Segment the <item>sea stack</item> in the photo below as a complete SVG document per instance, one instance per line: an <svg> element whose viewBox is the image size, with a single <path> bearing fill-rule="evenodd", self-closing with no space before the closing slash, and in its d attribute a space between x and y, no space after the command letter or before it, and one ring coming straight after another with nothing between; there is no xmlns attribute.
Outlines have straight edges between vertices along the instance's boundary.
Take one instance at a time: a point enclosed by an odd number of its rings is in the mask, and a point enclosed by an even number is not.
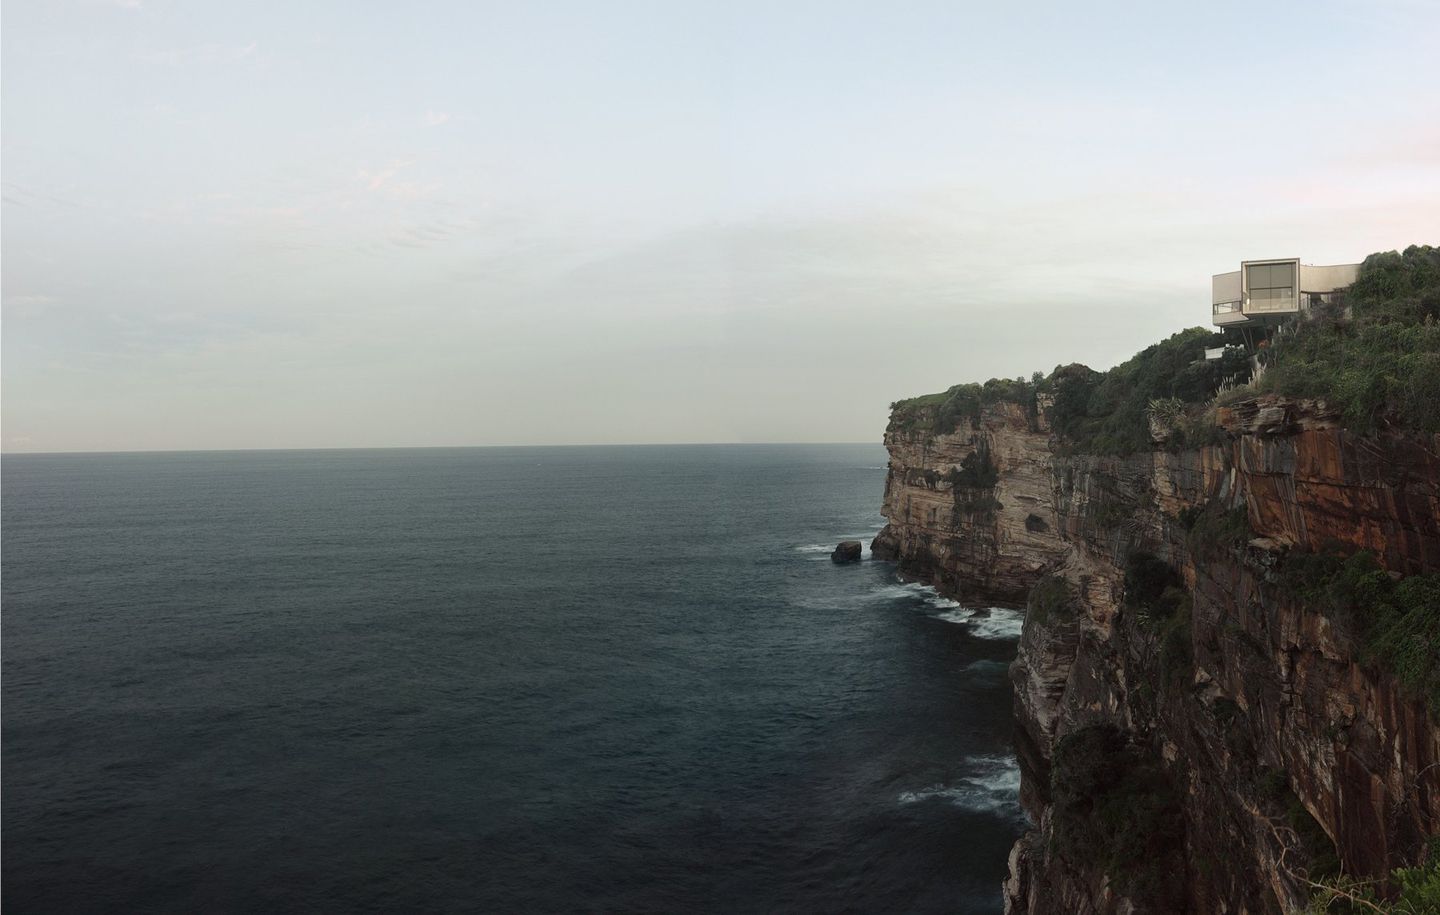
<svg viewBox="0 0 1440 915"><path fill-rule="evenodd" d="M846 564L860 561L862 556L862 542L854 540L841 541L831 555L832 561L838 564Z"/></svg>

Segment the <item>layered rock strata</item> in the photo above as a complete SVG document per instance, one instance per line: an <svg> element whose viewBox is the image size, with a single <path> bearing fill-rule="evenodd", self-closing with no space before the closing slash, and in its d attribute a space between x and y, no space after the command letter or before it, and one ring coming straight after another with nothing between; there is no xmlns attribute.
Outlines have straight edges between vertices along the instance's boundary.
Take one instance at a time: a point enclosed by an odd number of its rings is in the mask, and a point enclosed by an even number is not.
<svg viewBox="0 0 1440 915"><path fill-rule="evenodd" d="M891 458L883 511L888 521L872 551L962 600L1022 604L1035 584L1054 577L1065 584L1069 600L1028 614L1013 670L1023 801L1035 826L1014 848L1005 892L1007 913L1107 913L1111 912L1278 913L1303 905L1323 858L1333 853L1348 874L1379 877L1422 856L1425 839L1440 832L1440 727L1421 699L1406 692L1389 673L1366 661L1343 621L1287 589L1281 567L1288 550L1368 549L1394 577L1440 570L1440 438L1396 434L1364 437L1349 434L1316 404L1267 397L1222 408L1220 443L1199 449L1167 451L1161 428L1153 451L1120 458L1072 454L1048 432L1044 406L987 405L974 420L944 433L892 425L885 435ZM1053 790L1064 779L1051 772L1061 742L1096 725L1117 734L1149 760L1169 784L1183 849L1160 868L1154 860L1120 865L1067 846ZM1173 575L1178 614L1163 627L1126 601L1126 572L1138 555ZM1206 539L1200 515L1244 519L1244 536Z"/></svg>

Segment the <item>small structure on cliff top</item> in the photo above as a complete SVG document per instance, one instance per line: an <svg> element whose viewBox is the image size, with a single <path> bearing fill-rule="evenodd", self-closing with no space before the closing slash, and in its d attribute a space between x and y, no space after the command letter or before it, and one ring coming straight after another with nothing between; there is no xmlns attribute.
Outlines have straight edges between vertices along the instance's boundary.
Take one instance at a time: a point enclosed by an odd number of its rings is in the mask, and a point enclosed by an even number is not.
<svg viewBox="0 0 1440 915"><path fill-rule="evenodd" d="M1358 278L1359 264L1320 266L1301 264L1299 257L1242 261L1241 270L1212 275L1212 323L1221 329L1237 328L1248 340L1253 336L1263 336L1269 329L1315 306L1340 302L1344 289Z"/></svg>

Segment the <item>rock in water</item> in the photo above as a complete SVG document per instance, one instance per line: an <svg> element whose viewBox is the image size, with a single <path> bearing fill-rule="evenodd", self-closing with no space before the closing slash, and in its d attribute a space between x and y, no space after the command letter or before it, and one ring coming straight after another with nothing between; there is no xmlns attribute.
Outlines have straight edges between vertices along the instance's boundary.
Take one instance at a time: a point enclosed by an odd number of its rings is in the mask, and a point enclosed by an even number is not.
<svg viewBox="0 0 1440 915"><path fill-rule="evenodd" d="M833 552L831 557L833 562L842 564L846 563L859 562L862 556L862 542L854 540L841 541Z"/></svg>

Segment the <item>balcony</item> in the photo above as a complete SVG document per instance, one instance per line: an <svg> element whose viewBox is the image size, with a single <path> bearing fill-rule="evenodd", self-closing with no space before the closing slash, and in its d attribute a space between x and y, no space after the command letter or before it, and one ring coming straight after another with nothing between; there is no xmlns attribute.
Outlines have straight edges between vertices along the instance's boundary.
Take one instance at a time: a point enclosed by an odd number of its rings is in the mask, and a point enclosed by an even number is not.
<svg viewBox="0 0 1440 915"><path fill-rule="evenodd" d="M1254 288L1250 290L1242 310L1248 315L1287 313L1294 313L1300 311L1299 300L1292 285L1286 287Z"/></svg>
<svg viewBox="0 0 1440 915"><path fill-rule="evenodd" d="M1248 319L1242 310L1242 303L1238 301L1230 301L1212 304L1212 325L1221 326L1243 323Z"/></svg>

